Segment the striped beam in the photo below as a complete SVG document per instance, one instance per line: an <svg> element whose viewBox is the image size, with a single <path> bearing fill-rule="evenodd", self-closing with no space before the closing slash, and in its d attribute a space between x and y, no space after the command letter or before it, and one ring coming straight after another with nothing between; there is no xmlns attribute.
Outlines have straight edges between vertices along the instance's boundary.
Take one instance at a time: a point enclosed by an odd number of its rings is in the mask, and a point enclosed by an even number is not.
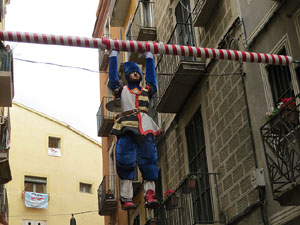
<svg viewBox="0 0 300 225"><path fill-rule="evenodd" d="M293 58L290 56L260 53L231 50L209 48L205 48L190 46L167 44L155 42L144 42L129 40L126 41L122 40L109 39L104 37L100 38L91 38L83 37L65 36L22 32L0 31L0 39L4 41L23 42L41 44L60 45L81 47L96 48L103 50L106 49L108 50L113 49L120 51L134 52L141 53L148 51L152 52L154 54L163 54L185 56L205 58L237 61L253 63L259 63L279 65L288 65L293 62Z"/></svg>

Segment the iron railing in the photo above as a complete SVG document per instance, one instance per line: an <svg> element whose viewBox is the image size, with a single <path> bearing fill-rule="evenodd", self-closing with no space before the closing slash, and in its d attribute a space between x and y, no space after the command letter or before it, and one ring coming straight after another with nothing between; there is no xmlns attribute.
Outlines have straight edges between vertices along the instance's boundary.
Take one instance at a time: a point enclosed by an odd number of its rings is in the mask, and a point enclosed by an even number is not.
<svg viewBox="0 0 300 225"><path fill-rule="evenodd" d="M105 175L98 189L98 205L99 213L100 215L104 215L106 214L105 211L110 212L114 210L116 208L117 204L116 188L115 179L115 175Z"/></svg>
<svg viewBox="0 0 300 225"><path fill-rule="evenodd" d="M132 20L131 27L131 35L130 40L137 40L138 37L141 29L144 28L154 28L154 24L153 20L154 16L153 5L155 3L148 1L139 1Z"/></svg>
<svg viewBox="0 0 300 225"><path fill-rule="evenodd" d="M266 159L272 191L274 196L284 192L297 183L300 184L300 125L299 121L300 99L300 94L298 94L275 115L261 127L261 135L264 147L264 151Z"/></svg>
<svg viewBox="0 0 300 225"><path fill-rule="evenodd" d="M164 200L161 206L158 211L158 225L180 225L211 224L219 222L219 219L215 215L214 205L217 205L219 211L219 200L218 189L212 187L216 187L217 181L217 173L196 173L183 181L174 192L168 198ZM218 204L213 204L212 196L216 196L216 203ZM195 184L190 184L190 179L195 179ZM208 181L208 185L204 184Z"/></svg>
<svg viewBox="0 0 300 225"><path fill-rule="evenodd" d="M8 205L7 192L5 188L4 189L4 185L1 185L0 188L0 213L4 216L7 221L8 218Z"/></svg>
<svg viewBox="0 0 300 225"><path fill-rule="evenodd" d="M165 55L161 55L156 66L156 70L159 75L157 79L159 85L158 86L160 96L163 96L166 90L174 76L177 69L181 61L190 61L194 62L198 60L194 57L181 56ZM186 44L190 42L190 45L194 45L194 39L193 28L192 24L186 23L177 23L174 28L170 37L168 41L168 44L172 43L173 44L180 44L178 45Z"/></svg>
<svg viewBox="0 0 300 225"><path fill-rule="evenodd" d="M106 49L103 50L101 49L98 50L99 54L98 53L99 61L98 59L99 63L99 70L102 71L106 71L107 65L108 67L109 57L109 51ZM103 34L103 37L110 38L110 34Z"/></svg>
<svg viewBox="0 0 300 225"><path fill-rule="evenodd" d="M10 51L5 50L7 49L1 49L0 52L0 63L1 63L0 67L0 71L12 71L12 52Z"/></svg>
<svg viewBox="0 0 300 225"><path fill-rule="evenodd" d="M99 137L100 133L104 133L103 132L103 126L106 126L107 119L113 121L115 115L114 114L114 113L106 109L106 107L105 107L107 103L113 100L113 97L108 97L106 96L102 98L101 104L99 108L96 116L97 118L97 129L98 135ZM107 130L105 131L104 131L105 133L109 132L107 133L111 132Z"/></svg>

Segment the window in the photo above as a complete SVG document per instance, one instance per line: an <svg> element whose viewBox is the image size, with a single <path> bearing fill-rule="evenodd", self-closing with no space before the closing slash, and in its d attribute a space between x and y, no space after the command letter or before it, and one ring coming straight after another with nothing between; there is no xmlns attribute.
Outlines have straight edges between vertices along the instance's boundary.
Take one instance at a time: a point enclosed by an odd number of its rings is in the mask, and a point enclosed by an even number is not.
<svg viewBox="0 0 300 225"><path fill-rule="evenodd" d="M48 147L51 148L56 148L60 149L60 138L53 137L49 137L48 142Z"/></svg>
<svg viewBox="0 0 300 225"><path fill-rule="evenodd" d="M42 221L28 220L23 220L22 223L24 225L46 225L47 224L46 221Z"/></svg>
<svg viewBox="0 0 300 225"><path fill-rule="evenodd" d="M190 46L194 46L195 44L192 21L191 13L189 12L190 10L190 4L189 0L183 0L177 4L175 11L175 15L177 24L176 23L176 28L177 44ZM187 57L182 57L186 60L190 59Z"/></svg>
<svg viewBox="0 0 300 225"><path fill-rule="evenodd" d="M92 188L92 185L90 184L84 183L80 183L80 192L85 193L93 193L91 192Z"/></svg>
<svg viewBox="0 0 300 225"><path fill-rule="evenodd" d="M191 172L199 172L198 188L194 194L193 198L193 202L194 216L195 222L200 222L204 221L213 222L213 214L211 201L210 186L208 174L207 160L206 155L206 149L204 136L203 123L201 113L201 107L196 112L191 120L186 127L186 134L188 151L189 167Z"/></svg>
<svg viewBox="0 0 300 225"><path fill-rule="evenodd" d="M294 91L292 86L291 75L290 71L288 66L272 65L270 65L266 67L268 74L268 79L269 81L273 99L274 106L275 105L280 102L282 97L283 98L294 97ZM286 55L286 51L287 50L283 49L277 54L282 55Z"/></svg>
<svg viewBox="0 0 300 225"><path fill-rule="evenodd" d="M25 176L24 183L24 191L27 192L45 193L46 193L46 190L47 178L39 177L29 176Z"/></svg>
<svg viewBox="0 0 300 225"><path fill-rule="evenodd" d="M153 27L152 20L152 6L150 2L150 0L145 0L141 2L143 7L143 22L144 20L143 26L148 27Z"/></svg>

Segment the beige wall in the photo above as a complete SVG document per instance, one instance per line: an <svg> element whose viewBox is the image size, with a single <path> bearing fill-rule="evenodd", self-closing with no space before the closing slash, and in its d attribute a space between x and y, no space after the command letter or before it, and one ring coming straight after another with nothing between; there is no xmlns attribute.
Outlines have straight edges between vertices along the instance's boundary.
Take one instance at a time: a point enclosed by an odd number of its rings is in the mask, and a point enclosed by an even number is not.
<svg viewBox="0 0 300 225"><path fill-rule="evenodd" d="M101 148L100 144L65 124L26 108L15 103L11 109L12 127L10 157L10 162L13 179L7 186L9 202L10 225L21 225L23 219L42 220L46 220L48 225L58 225L69 224L71 213L86 211L94 211L90 213L80 214L75 216L78 225L97 225L104 224L103 217L99 216L97 210L97 189L102 179L102 163ZM21 197L24 186L24 175L47 177L47 191L50 195L50 199L48 209L35 209L25 207L24 202ZM48 137L52 136L61 138L61 144L62 156L58 157L48 156ZM79 182L92 184L92 194L79 192ZM66 215L53 216L59 214L68 214Z"/></svg>

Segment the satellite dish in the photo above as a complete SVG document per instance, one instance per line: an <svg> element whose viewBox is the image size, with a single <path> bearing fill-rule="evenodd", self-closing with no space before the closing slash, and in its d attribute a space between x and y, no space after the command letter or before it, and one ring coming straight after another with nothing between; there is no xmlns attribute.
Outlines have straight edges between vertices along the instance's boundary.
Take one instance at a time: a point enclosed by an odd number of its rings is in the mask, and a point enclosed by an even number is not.
<svg viewBox="0 0 300 225"><path fill-rule="evenodd" d="M117 98L107 103L106 106L107 110L111 111L112 112L120 112L124 111L122 109L121 102L120 98Z"/></svg>

